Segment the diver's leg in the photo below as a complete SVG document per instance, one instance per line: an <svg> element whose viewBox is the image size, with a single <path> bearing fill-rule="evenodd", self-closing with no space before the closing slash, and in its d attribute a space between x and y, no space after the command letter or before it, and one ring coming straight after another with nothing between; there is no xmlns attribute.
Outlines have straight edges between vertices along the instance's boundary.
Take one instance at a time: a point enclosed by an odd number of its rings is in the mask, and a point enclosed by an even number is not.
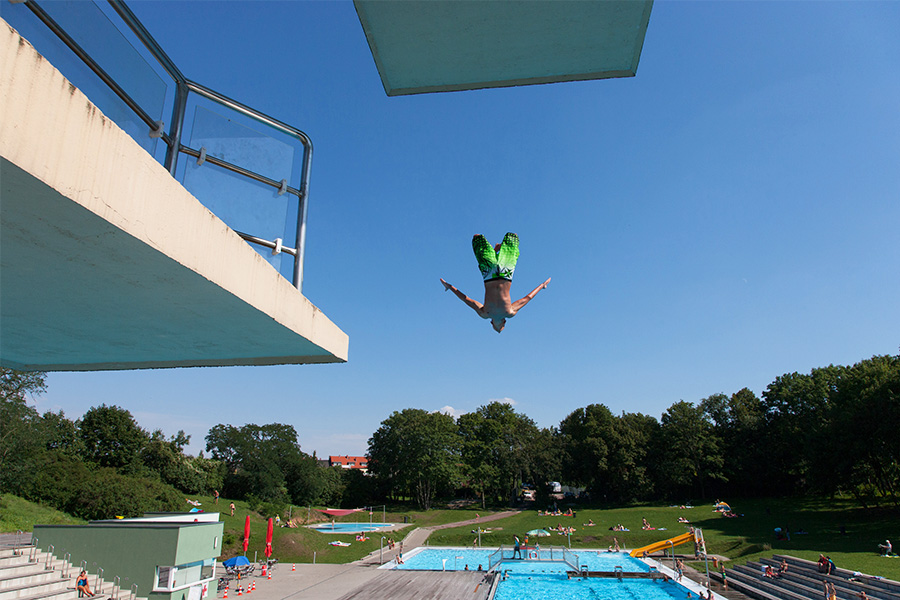
<svg viewBox="0 0 900 600"><path fill-rule="evenodd" d="M495 252L489 243L483 235L477 233L472 240L473 250L477 260L479 269L484 279L487 280L495 274L497 263L497 257Z"/></svg>
<svg viewBox="0 0 900 600"><path fill-rule="evenodd" d="M497 254L498 274L505 279L512 280L518 257L519 257L519 240L517 234L509 232L505 235L503 241Z"/></svg>

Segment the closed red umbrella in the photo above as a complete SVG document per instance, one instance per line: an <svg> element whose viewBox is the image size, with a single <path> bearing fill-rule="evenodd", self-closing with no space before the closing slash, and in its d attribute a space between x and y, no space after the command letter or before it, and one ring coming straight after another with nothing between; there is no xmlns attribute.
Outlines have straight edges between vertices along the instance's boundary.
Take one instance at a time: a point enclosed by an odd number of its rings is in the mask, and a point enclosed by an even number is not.
<svg viewBox="0 0 900 600"><path fill-rule="evenodd" d="M247 515L245 522L244 533L243 550L246 554L249 546L250 532L250 515Z"/></svg>
<svg viewBox="0 0 900 600"><path fill-rule="evenodd" d="M264 553L267 558L271 557L272 553L273 522L273 518L269 518L268 523L266 538L266 544Z"/></svg>

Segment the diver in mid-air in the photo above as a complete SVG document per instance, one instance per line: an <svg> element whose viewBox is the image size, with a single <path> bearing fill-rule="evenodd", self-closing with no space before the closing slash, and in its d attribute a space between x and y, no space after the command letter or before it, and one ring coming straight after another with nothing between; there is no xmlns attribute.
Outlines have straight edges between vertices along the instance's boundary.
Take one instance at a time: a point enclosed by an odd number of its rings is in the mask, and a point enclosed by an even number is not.
<svg viewBox="0 0 900 600"><path fill-rule="evenodd" d="M507 319L514 316L543 289L547 287L551 279L549 278L524 297L514 302L511 301L510 292L513 275L519 254L519 241L516 233L507 233L504 237L502 243L496 245L492 248L484 236L480 234L474 236L472 242L474 252L484 280L485 292L483 304L465 295L455 287L442 279L440 280L446 290L450 290L484 319L490 319L493 329L499 333L504 329Z"/></svg>

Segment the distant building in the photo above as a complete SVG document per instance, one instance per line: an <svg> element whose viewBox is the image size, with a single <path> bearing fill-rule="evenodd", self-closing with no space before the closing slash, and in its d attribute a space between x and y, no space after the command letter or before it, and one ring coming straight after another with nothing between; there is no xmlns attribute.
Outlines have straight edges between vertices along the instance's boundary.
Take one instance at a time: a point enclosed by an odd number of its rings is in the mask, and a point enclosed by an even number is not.
<svg viewBox="0 0 900 600"><path fill-rule="evenodd" d="M367 472L367 457L361 456L329 456L329 466L339 466L345 469L353 469L362 470L364 473Z"/></svg>

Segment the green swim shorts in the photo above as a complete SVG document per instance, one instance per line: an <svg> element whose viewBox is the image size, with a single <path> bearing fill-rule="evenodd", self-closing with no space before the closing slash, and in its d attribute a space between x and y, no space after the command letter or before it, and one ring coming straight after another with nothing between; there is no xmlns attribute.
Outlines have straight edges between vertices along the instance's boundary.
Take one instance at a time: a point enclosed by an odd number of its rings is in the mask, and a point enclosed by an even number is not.
<svg viewBox="0 0 900 600"><path fill-rule="evenodd" d="M479 234L474 236L472 242L475 255L484 281L499 279L505 279L512 282L514 272L519 254L519 243L518 236L514 233L506 233L499 248L496 252L483 235Z"/></svg>

